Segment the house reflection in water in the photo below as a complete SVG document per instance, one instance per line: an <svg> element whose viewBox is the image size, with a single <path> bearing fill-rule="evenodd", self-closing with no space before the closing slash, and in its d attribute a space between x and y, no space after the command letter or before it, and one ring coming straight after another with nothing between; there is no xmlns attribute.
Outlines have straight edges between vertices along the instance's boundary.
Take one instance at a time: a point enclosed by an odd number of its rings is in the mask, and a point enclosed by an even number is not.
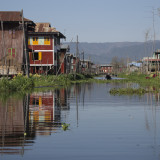
<svg viewBox="0 0 160 160"><path fill-rule="evenodd" d="M57 90L44 92L35 93L28 95L21 99L10 98L4 103L0 102L0 154L19 154L23 155L25 150L31 150L34 142L35 137L38 135L50 135L56 132L61 131L61 123L65 123L64 115L66 110L69 110L69 105L67 102L67 93L66 89ZM63 113L62 115L62 111L64 111Z"/></svg>
<svg viewBox="0 0 160 160"><path fill-rule="evenodd" d="M44 92L33 93L30 97L29 112L30 127L31 126L33 127L32 131L34 131L39 135L49 135L53 132L57 132L61 127L62 120L61 117L61 111L65 109L68 110L69 108L67 104L67 97L66 93L67 93L65 89L61 89L59 90Z"/></svg>
<svg viewBox="0 0 160 160"><path fill-rule="evenodd" d="M3 154L21 154L23 155L26 147L32 145L34 136L32 138L31 134L30 137L28 137L29 135L27 130L28 126L28 114L27 109L28 111L28 106L27 100L28 102L28 96L26 96L26 98L19 100L13 98L9 98L7 102L4 103L0 102L0 153Z"/></svg>
<svg viewBox="0 0 160 160"><path fill-rule="evenodd" d="M57 130L61 125L60 120L60 116L61 112L59 108L55 105L55 96L54 92L50 91L48 92L43 92L33 93L30 97L29 112L29 116L30 124L34 129L35 130L31 129L37 133L35 134L44 135L49 135L53 132Z"/></svg>

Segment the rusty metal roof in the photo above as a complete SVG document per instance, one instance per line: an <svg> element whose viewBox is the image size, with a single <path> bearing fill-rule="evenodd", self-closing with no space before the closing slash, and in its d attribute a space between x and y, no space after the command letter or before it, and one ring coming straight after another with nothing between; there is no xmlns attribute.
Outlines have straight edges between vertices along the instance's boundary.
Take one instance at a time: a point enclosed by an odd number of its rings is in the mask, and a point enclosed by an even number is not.
<svg viewBox="0 0 160 160"><path fill-rule="evenodd" d="M17 11L0 11L0 22L1 20L5 22L9 22L22 21L22 19L21 12ZM33 22L31 20L24 18L24 21L28 22L26 21L30 21Z"/></svg>
<svg viewBox="0 0 160 160"><path fill-rule="evenodd" d="M56 28L50 26L52 25L49 23L36 23L35 30L35 35L37 32L37 34L41 34L41 33L45 34L49 33L47 34L56 34L62 38L66 38L62 33L56 30ZM34 34L33 32L30 34Z"/></svg>
<svg viewBox="0 0 160 160"><path fill-rule="evenodd" d="M49 23L36 23L35 32L60 32L55 29L57 28L51 27L51 24Z"/></svg>

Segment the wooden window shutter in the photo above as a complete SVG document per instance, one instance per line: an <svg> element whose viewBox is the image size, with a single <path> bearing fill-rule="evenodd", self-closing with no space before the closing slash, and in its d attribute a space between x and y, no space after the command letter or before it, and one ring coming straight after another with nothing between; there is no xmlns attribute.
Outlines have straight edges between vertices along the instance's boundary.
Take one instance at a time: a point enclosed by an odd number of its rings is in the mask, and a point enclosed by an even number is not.
<svg viewBox="0 0 160 160"><path fill-rule="evenodd" d="M14 57L15 59L16 53L16 48L8 48L8 55L10 55Z"/></svg>
<svg viewBox="0 0 160 160"><path fill-rule="evenodd" d="M11 54L12 54L12 48L8 48L8 55Z"/></svg>
<svg viewBox="0 0 160 160"><path fill-rule="evenodd" d="M42 52L38 52L39 60L42 60Z"/></svg>
<svg viewBox="0 0 160 160"><path fill-rule="evenodd" d="M16 48L12 48L12 54L11 54L15 59L16 53Z"/></svg>

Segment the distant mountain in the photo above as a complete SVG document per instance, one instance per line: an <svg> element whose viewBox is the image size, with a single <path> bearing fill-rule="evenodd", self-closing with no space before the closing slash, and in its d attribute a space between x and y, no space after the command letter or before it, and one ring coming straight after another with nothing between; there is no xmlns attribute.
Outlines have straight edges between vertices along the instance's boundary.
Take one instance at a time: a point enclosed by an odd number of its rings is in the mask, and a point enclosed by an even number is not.
<svg viewBox="0 0 160 160"><path fill-rule="evenodd" d="M84 51L85 59L92 59L90 60L97 64L104 64L109 63L113 60L111 59L116 56L120 58L129 58L132 60L138 60L144 57L151 56L153 51L153 43L152 41L147 41L149 42L117 42L99 43L94 43L80 42L78 46L80 55L82 57L81 53ZM70 42L72 43L66 43L70 45L70 52L74 54L76 53L76 43L74 42ZM155 41L155 49L160 49L160 41Z"/></svg>

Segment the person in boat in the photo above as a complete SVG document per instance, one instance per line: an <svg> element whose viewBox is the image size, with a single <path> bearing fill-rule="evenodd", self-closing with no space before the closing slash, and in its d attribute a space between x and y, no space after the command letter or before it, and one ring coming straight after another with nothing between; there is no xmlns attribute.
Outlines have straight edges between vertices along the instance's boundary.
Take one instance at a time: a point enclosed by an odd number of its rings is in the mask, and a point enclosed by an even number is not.
<svg viewBox="0 0 160 160"><path fill-rule="evenodd" d="M111 80L111 76L107 74L105 78L108 80Z"/></svg>

